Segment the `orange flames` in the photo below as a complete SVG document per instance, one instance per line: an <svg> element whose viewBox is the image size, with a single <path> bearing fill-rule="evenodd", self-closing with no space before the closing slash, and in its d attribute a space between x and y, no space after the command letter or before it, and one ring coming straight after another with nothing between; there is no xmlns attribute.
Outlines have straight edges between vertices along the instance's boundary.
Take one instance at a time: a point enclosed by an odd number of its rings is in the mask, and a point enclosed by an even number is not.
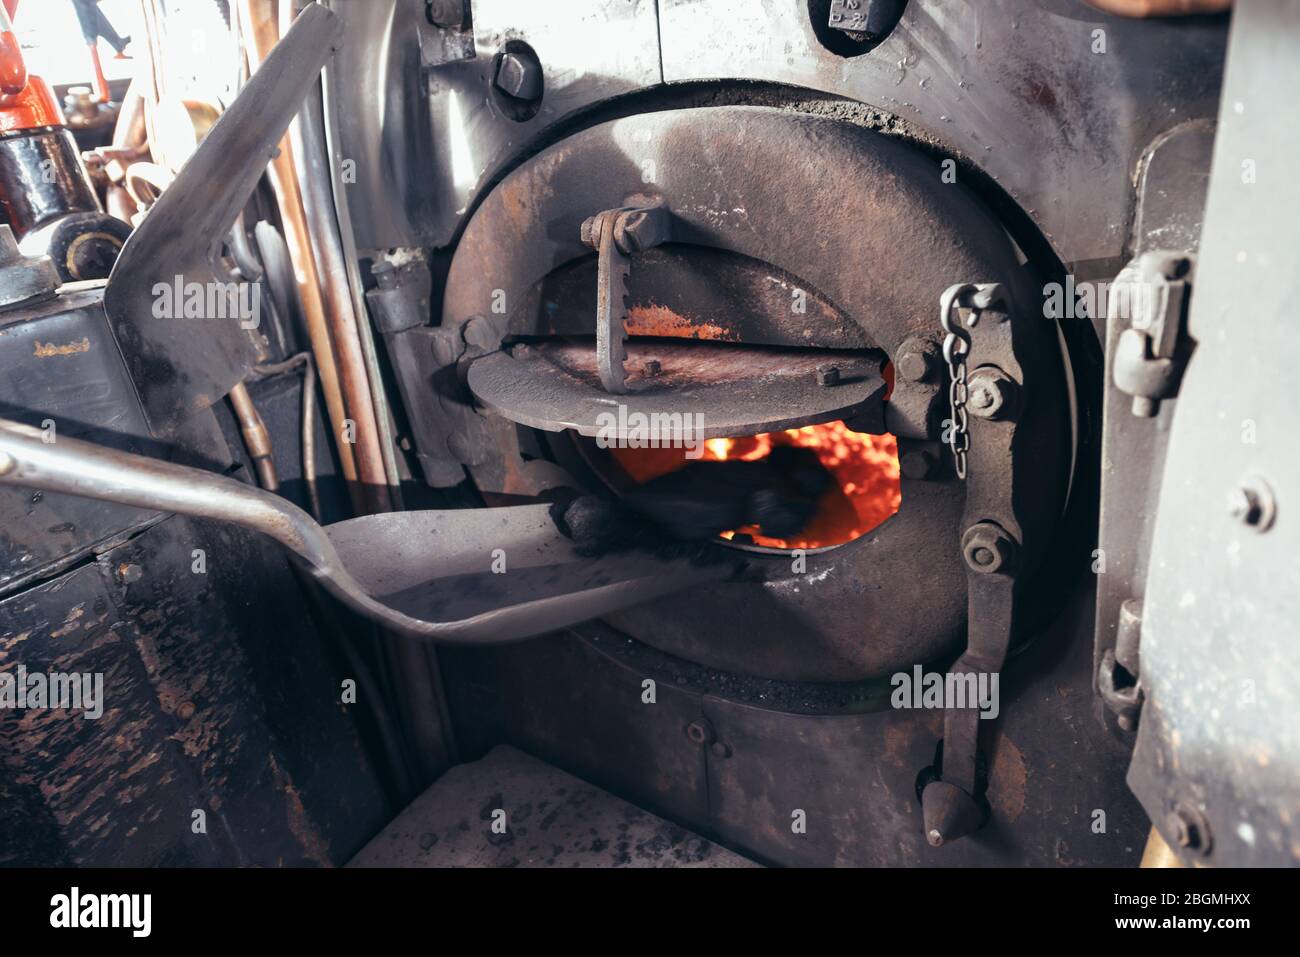
<svg viewBox="0 0 1300 957"><path fill-rule="evenodd" d="M898 510L901 500L897 440L892 434L872 435L853 432L841 422L823 424L746 437L707 439L701 461L720 461L735 459L754 461L766 457L776 445L794 445L812 449L824 467L835 477L837 484L823 496L816 514L800 535L788 540L769 538L750 526L723 533L727 539L740 532L751 535L755 544L781 548L816 548L849 542L881 524ZM614 457L634 482L643 483L685 465L684 449L647 449L611 448Z"/></svg>

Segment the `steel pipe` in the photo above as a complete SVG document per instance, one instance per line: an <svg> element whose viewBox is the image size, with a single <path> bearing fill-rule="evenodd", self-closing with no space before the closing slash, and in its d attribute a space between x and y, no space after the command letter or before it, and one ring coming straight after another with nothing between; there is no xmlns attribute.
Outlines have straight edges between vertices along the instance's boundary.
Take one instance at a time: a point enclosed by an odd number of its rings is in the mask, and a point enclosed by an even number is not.
<svg viewBox="0 0 1300 957"><path fill-rule="evenodd" d="M347 408L345 404L330 330L327 323L320 282L311 248L309 234L295 175L291 139L287 135L281 142L279 151L267 171L275 194L300 296L304 318L344 479L357 511L366 511L364 499L358 486L358 472L352 444L346 440ZM249 42L246 47L250 70L255 70L279 39L276 22L267 0L241 0L239 7L242 22L248 31Z"/></svg>

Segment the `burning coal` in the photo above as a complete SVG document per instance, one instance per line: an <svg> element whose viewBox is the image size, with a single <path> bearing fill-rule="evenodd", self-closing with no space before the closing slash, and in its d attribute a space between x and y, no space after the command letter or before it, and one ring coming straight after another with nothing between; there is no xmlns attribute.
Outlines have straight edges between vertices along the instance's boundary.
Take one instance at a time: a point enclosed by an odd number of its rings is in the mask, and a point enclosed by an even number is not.
<svg viewBox="0 0 1300 957"><path fill-rule="evenodd" d="M846 543L878 526L897 511L901 502L897 442L893 434L871 435L853 432L842 421L746 437L706 439L703 456L690 467L698 468L710 463L739 462L765 462L774 468L773 474L756 474L762 482L784 486L784 500L780 490L765 498L776 505L767 515L735 505L729 512L711 515L723 525L708 532L730 539L743 534L758 545L782 548L816 548ZM633 482L648 491L664 486L665 477L681 472L681 480L673 484L673 495L689 493L685 486L678 488L690 475L682 449L647 449L611 448L610 452ZM813 458L830 479L817 487L807 465ZM629 501L634 503L640 488L628 494ZM807 450L803 456L779 450ZM800 472L804 481L800 492Z"/></svg>

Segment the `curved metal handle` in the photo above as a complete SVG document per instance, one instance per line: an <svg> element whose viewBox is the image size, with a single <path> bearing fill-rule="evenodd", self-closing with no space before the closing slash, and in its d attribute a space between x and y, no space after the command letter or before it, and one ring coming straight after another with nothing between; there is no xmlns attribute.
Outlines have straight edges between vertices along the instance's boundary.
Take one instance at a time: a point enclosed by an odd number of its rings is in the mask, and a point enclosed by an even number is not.
<svg viewBox="0 0 1300 957"><path fill-rule="evenodd" d="M411 617L375 599L345 568L325 529L301 509L281 497L224 476L64 437L47 443L41 430L0 418L0 484L30 487L120 504L233 523L268 535L301 559L321 584L350 608L400 633L443 643L484 644L511 642L571 626L673 591L728 576L731 566L696 566L666 563L661 573L508 606L451 622L434 622Z"/></svg>
<svg viewBox="0 0 1300 957"><path fill-rule="evenodd" d="M269 535L313 565L325 564L335 555L324 530L301 509L281 497L221 475L62 436L52 440L41 430L0 418L0 482L137 507L235 523Z"/></svg>

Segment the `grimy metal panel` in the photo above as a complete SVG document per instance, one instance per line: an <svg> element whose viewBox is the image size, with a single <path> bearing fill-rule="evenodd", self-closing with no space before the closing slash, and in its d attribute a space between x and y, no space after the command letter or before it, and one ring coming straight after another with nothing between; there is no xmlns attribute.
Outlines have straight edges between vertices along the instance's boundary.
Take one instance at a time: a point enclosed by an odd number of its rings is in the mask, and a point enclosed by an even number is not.
<svg viewBox="0 0 1300 957"><path fill-rule="evenodd" d="M7 310L0 320L0 415L37 427L51 423L50 439L80 437L138 453L161 454L164 450L148 441L149 430L101 308L102 289L76 292L30 306ZM128 534L159 518L153 510L107 505L67 495L6 488L0 490L0 592L7 593L60 567L71 565L105 542Z"/></svg>
<svg viewBox="0 0 1300 957"><path fill-rule="evenodd" d="M1295 423L1299 407L1294 382L1296 276L1300 273L1300 189L1292 159L1300 152L1300 127L1294 123L1294 92L1300 85L1300 7L1291 0L1256 0L1236 6L1189 328L1196 345L1182 383L1171 434L1154 535L1141 640L1141 669L1147 697L1128 781L1168 843L1177 849L1189 819L1200 833L1184 841L1183 858L1221 865L1279 865L1300 863L1300 649L1297 644L1300 578L1300 468Z"/></svg>
<svg viewBox="0 0 1300 957"><path fill-rule="evenodd" d="M347 190L359 249L449 244L481 189L509 162L527 150L547 128L598 102L658 84L661 80L655 0L622 0L616 3L541 3L536 0L474 0L469 58L430 62L420 46L438 48L439 31L426 21L424 0L332 0L331 6L346 23L348 40L329 76L340 104L340 154L356 160L357 182ZM536 115L519 121L506 114L493 91L497 55L508 41L527 43L536 53L543 71L543 102Z"/></svg>
<svg viewBox="0 0 1300 957"><path fill-rule="evenodd" d="M817 41L805 3L757 3L752 0L661 0L659 8L665 82L733 77L778 82L856 99L897 118L887 126L951 149L988 173L1031 216L1067 264L1119 256L1127 239L1133 170L1145 146L1158 134L1187 120L1214 114L1222 59L1223 23L1214 19L1137 21L1106 15L1077 0L980 0L963 4L939 0L910 0L896 29L871 53L844 59Z"/></svg>

